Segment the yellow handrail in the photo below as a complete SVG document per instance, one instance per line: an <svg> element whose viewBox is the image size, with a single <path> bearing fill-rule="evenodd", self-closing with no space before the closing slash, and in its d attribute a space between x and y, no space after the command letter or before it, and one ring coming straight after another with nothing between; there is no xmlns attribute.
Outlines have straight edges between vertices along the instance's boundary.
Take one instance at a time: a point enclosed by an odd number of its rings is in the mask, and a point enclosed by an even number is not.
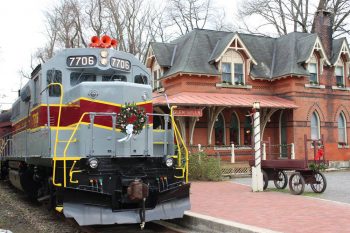
<svg viewBox="0 0 350 233"><path fill-rule="evenodd" d="M176 106L172 106L171 108L170 115L172 123L174 129L175 139L179 147L180 145L179 141L180 141L184 149L185 153L185 169L184 168L176 168L178 169L182 169L182 177L185 175L185 182L188 183L188 150L186 145L179 131L174 119L173 110L174 108L175 110ZM178 148L178 166L180 167L182 166L181 162L182 156L181 148ZM185 170L185 174L184 174L184 170Z"/></svg>
<svg viewBox="0 0 350 233"><path fill-rule="evenodd" d="M82 172L82 170L78 170L74 171L73 170L77 161L74 161L72 166L70 170L70 183L76 183L80 182L77 180L73 180L73 175L74 173L78 173Z"/></svg>
<svg viewBox="0 0 350 233"><path fill-rule="evenodd" d="M55 143L54 148L54 154L53 158L54 162L53 173L53 184L56 186L62 186L62 184L60 183L56 183L56 179L55 181L56 175L56 163L57 151L58 137L58 133L60 125L61 114L63 98L63 87L61 83L51 83L45 88L49 88L50 86L54 86L56 85L60 87L60 97L59 110L57 123ZM64 182L66 182L66 173L65 175L66 167L66 161L64 161ZM47 103L49 109L49 103Z"/></svg>
<svg viewBox="0 0 350 233"><path fill-rule="evenodd" d="M66 162L66 154L69 147L75 134L81 123L84 117L88 114L90 113L86 112L82 114L71 135L65 147L63 154L63 159L65 165ZM64 165L64 187L66 187L66 169ZM75 165L75 164L76 163L72 164Z"/></svg>

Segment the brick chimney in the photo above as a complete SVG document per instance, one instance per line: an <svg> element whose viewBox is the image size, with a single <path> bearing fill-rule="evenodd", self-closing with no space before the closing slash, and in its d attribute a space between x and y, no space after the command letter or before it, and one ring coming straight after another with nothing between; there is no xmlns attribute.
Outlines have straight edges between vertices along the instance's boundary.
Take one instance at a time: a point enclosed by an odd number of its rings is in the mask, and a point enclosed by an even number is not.
<svg viewBox="0 0 350 233"><path fill-rule="evenodd" d="M324 1L320 0L320 3L314 17L314 20L312 28L312 33L317 33L320 39L325 50L326 55L330 60L332 53L332 38L333 30L332 32L333 22L333 16L331 12L324 9Z"/></svg>

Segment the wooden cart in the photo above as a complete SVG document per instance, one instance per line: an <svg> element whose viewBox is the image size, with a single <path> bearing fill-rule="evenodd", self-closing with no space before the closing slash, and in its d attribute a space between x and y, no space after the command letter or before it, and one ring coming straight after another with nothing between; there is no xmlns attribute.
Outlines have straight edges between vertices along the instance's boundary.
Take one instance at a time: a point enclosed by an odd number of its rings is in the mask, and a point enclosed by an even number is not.
<svg viewBox="0 0 350 233"><path fill-rule="evenodd" d="M316 193L320 193L324 192L327 186L327 182L325 176L319 171L326 165L325 154L323 139L315 140L308 139L304 135L305 153L305 159L286 159L262 160L261 165L263 176L264 186L264 190L266 189L270 180L273 180L276 188L280 189L284 189L288 183L288 179L287 175L285 171L293 171L289 178L289 188L291 193L297 195L301 195L304 191L306 183L307 184L311 185L312 190ZM309 160L308 155L308 146L313 145L313 159ZM249 162L251 167L255 165L255 161L253 160Z"/></svg>

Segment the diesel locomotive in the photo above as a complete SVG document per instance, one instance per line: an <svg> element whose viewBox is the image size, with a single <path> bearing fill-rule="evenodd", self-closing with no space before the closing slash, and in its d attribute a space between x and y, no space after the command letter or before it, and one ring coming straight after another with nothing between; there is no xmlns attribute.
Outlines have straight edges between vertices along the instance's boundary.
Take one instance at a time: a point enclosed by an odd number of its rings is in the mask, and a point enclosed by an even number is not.
<svg viewBox="0 0 350 233"><path fill-rule="evenodd" d="M144 65L131 54L116 50L116 41L107 36L101 38L93 37L89 48L69 48L57 53L53 58L35 68L28 83L19 91L19 97L12 106L11 113L7 112L0 119L11 121L11 132L3 135L0 141L0 178L9 180L13 186L24 191L30 197L44 203L49 207L63 213L66 217L75 219L79 225L140 223L142 228L147 221L182 217L184 212L190 208L188 174L188 153L175 122L171 108L168 114L154 114L152 104L152 91L150 74ZM161 128L154 129L152 120L156 117L162 121Z"/></svg>

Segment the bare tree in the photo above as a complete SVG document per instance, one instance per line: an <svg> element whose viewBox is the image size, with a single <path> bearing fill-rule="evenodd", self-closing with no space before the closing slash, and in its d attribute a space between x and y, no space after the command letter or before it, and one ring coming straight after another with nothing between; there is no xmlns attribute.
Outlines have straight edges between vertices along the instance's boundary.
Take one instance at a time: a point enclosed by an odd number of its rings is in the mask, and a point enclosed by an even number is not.
<svg viewBox="0 0 350 233"><path fill-rule="evenodd" d="M124 1L106 0L108 9L110 22L110 31L112 36L116 36L118 40L119 44L119 49L123 51L129 52L141 58L145 52L147 45L150 40L152 34L149 30L153 30L153 27L149 27L148 22L149 24L152 14L158 14L151 9L154 7L149 0L130 0Z"/></svg>
<svg viewBox="0 0 350 233"><path fill-rule="evenodd" d="M87 47L88 43L86 38L92 35L100 36L104 34L108 34L117 39L119 50L129 52L135 55L141 60L144 55L150 41L168 41L176 36L185 34L195 28L211 27L218 30L229 30L229 25L225 23L225 15L223 11L219 11L211 6L211 0L168 0L165 2L158 2L151 0L61 0L58 4L51 8L47 9L45 13L46 19L46 25L47 44L43 47L38 49L36 56L40 62L44 62L53 56L56 50L63 48L82 47Z"/></svg>
<svg viewBox="0 0 350 233"><path fill-rule="evenodd" d="M89 23L88 25L94 32L96 36L100 37L101 35L107 31L106 26L108 24L106 20L106 16L104 11L103 8L105 7L104 4L103 0L90 0L87 5L85 13L87 14L88 19Z"/></svg>
<svg viewBox="0 0 350 233"><path fill-rule="evenodd" d="M265 26L272 26L278 35L283 35L293 31L309 32L311 31L314 15L317 9L330 10L333 14L333 23L334 21L333 31L338 35L348 33L350 28L348 25L349 21L350 7L350 1L346 0L319 0L317 5L313 5L314 1L306 0L246 0L240 7L238 17L243 20L239 25L241 29L254 33L261 33L261 29ZM259 17L258 18L259 23L253 23L258 27L251 27L252 24L247 24L246 19L252 16Z"/></svg>
<svg viewBox="0 0 350 233"><path fill-rule="evenodd" d="M168 0L169 5L167 9L169 20L176 25L180 35L183 35L189 32L195 28L204 28L206 25L209 17L212 10L211 4L211 0Z"/></svg>

